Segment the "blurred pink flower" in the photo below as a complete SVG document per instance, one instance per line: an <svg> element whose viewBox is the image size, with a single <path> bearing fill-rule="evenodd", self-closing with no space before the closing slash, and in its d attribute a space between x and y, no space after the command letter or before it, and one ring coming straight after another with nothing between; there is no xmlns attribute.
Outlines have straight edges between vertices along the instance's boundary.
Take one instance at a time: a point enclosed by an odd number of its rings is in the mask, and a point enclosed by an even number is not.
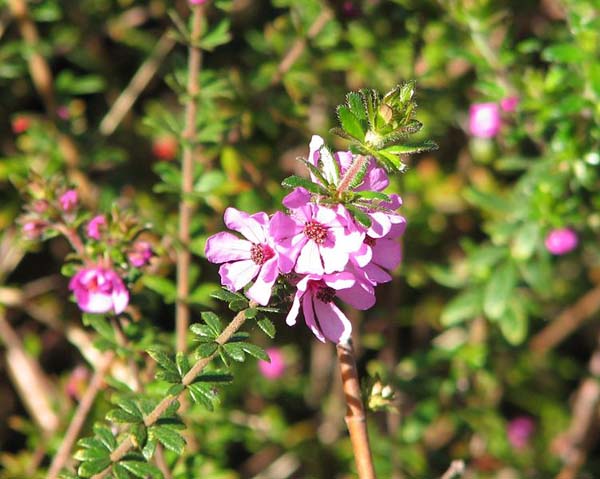
<svg viewBox="0 0 600 479"><path fill-rule="evenodd" d="M550 253L554 255L563 255L575 249L578 244L578 237L575 231L569 228L561 228L559 229L555 229L549 232L545 240L545 246Z"/></svg>
<svg viewBox="0 0 600 479"><path fill-rule="evenodd" d="M509 422L507 426L507 434L509 442L514 449L522 449L527 446L529 440L535 429L535 424L532 418L528 416L519 416Z"/></svg>
<svg viewBox="0 0 600 479"><path fill-rule="evenodd" d="M193 5L202 5L208 2L208 0L189 0L189 3Z"/></svg>
<svg viewBox="0 0 600 479"><path fill-rule="evenodd" d="M128 259L131 265L138 268L148 264L153 255L152 246L149 242L143 241L138 241L134 243L132 250L128 251Z"/></svg>
<svg viewBox="0 0 600 479"><path fill-rule="evenodd" d="M81 398L85 392L88 381L90 376L90 372L88 368L83 365L77 365L73 370L69 376L68 380L65 387L67 395L72 399L76 401L81 399Z"/></svg>
<svg viewBox="0 0 600 479"><path fill-rule="evenodd" d="M68 212L72 211L78 204L78 194L75 189L68 190L59 197L59 202L63 211Z"/></svg>
<svg viewBox="0 0 600 479"><path fill-rule="evenodd" d="M470 106L469 115L469 130L471 135L480 138L489 138L493 137L499 132L501 124L499 104L488 102L490 103L478 103Z"/></svg>
<svg viewBox="0 0 600 479"><path fill-rule="evenodd" d="M92 239L99 240L101 236L101 229L107 225L106 219L104 215L97 215L88 222L86 229L86 233L88 237Z"/></svg>
<svg viewBox="0 0 600 479"><path fill-rule="evenodd" d="M280 377L284 374L286 367L283 355L279 348L268 348L266 351L270 359L270 362L259 360L258 365L259 370L261 374L266 378L270 380L276 379Z"/></svg>
<svg viewBox="0 0 600 479"><path fill-rule="evenodd" d="M519 98L516 96L508 96L510 97L503 98L500 102L500 106L503 111L508 112L513 112L515 111L517 107L519 102Z"/></svg>
<svg viewBox="0 0 600 479"><path fill-rule="evenodd" d="M80 269L71 279L69 285L69 289L74 293L77 304L82 311L89 313L97 313L101 314L113 311L117 314L122 313L128 305L129 299L129 293L122 280L115 271L99 266Z"/></svg>
<svg viewBox="0 0 600 479"><path fill-rule="evenodd" d="M22 232L28 239L33 240L38 238L43 232L47 225L44 221L38 220L32 220L24 223L22 227Z"/></svg>

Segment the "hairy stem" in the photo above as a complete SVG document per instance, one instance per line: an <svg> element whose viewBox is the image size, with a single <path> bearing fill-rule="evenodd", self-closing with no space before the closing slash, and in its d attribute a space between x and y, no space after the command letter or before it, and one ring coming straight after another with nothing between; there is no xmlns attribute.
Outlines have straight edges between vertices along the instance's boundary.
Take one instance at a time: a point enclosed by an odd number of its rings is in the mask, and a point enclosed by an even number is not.
<svg viewBox="0 0 600 479"><path fill-rule="evenodd" d="M192 22L191 43L189 47L187 92L188 98L185 110L185 127L183 133L184 142L182 160L182 171L181 198L179 210L179 247L177 255L177 292L178 300L176 306L176 351L186 351L186 337L189 324L190 311L187 299L189 292L189 271L191 259L191 254L189 250L190 232L190 227L193 205L188 196L193 190L194 162L194 140L196 133L197 99L200 90L199 83L199 75L201 64L201 51L197 44L202 32L203 7L199 6L192 6Z"/></svg>
<svg viewBox="0 0 600 479"><path fill-rule="evenodd" d="M59 448L52 462L46 479L55 479L62 468L66 463L69 457L73 445L77 439L102 384L105 376L113 361L115 355L113 351L108 351L103 357L83 396L75 413L72 418Z"/></svg>
<svg viewBox="0 0 600 479"><path fill-rule="evenodd" d="M359 479L374 479L376 477L371 454L368 436L365 410L361 395L360 386L353 347L350 341L343 343L339 343L336 347L343 384L343 388L347 406L347 410L345 419L349 432L355 459Z"/></svg>
<svg viewBox="0 0 600 479"><path fill-rule="evenodd" d="M357 155L355 159L342 178L337 189L337 193L338 197L348 189L352 183L356 176L364 168L369 160L369 158L363 155Z"/></svg>
<svg viewBox="0 0 600 479"><path fill-rule="evenodd" d="M145 426L149 427L156 423L168 408L176 401L183 397L186 393L185 390L176 395L170 395L164 398L144 419ZM224 344L239 330L246 320L246 310L241 310L234 318L217 338L216 343L220 345ZM182 384L186 386L192 383L195 379L218 353L218 350L209 356L198 360L186 375L182 379ZM117 462L123 458L134 446L129 435L111 454L110 458L113 463ZM112 465L92 477L92 479L102 479L110 473ZM256 303L250 301L249 308L255 307Z"/></svg>

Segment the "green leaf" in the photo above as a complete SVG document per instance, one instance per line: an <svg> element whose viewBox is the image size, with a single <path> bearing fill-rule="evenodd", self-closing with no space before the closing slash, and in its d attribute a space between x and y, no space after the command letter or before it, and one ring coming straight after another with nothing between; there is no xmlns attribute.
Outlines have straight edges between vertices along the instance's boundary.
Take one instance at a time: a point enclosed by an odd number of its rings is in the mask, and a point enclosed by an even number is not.
<svg viewBox="0 0 600 479"><path fill-rule="evenodd" d="M162 479L163 475L157 467L147 462L139 460L121 460L119 463L132 474L137 477L141 479L146 479L150 476L157 479Z"/></svg>
<svg viewBox="0 0 600 479"><path fill-rule="evenodd" d="M214 389L209 385L204 383L193 383L187 386L191 397L194 402L202 404L210 411L214 411L214 406L213 402L215 397Z"/></svg>
<svg viewBox="0 0 600 479"><path fill-rule="evenodd" d="M156 439L152 438L148 438L147 442L146 443L141 451L144 458L148 461L151 459L154 454L158 442Z"/></svg>
<svg viewBox="0 0 600 479"><path fill-rule="evenodd" d="M247 308L249 303L247 299L240 299L233 301L228 304L229 309L235 312L238 312L242 310Z"/></svg>
<svg viewBox="0 0 600 479"><path fill-rule="evenodd" d="M483 309L488 318L493 319L499 319L504 313L507 307L510 297L514 290L517 280L517 271L515 265L511 262L507 262L499 267L492 273L492 276L486 286L484 294Z"/></svg>
<svg viewBox="0 0 600 479"><path fill-rule="evenodd" d="M58 478L59 479L79 479L79 476L78 476L70 471L64 469L59 473Z"/></svg>
<svg viewBox="0 0 600 479"><path fill-rule="evenodd" d="M156 349L148 349L147 352L159 365L162 368L169 372L177 374L178 372L177 367L174 361L167 354L160 350Z"/></svg>
<svg viewBox="0 0 600 479"><path fill-rule="evenodd" d="M199 345L196 349L196 354L200 357L209 357L213 355L217 350L219 345L215 342L207 342Z"/></svg>
<svg viewBox="0 0 600 479"><path fill-rule="evenodd" d="M143 275L142 278L142 283L149 289L157 293L163 297L164 301L168 304L175 302L177 297L176 286L174 282L166 278L158 276L150 275Z"/></svg>
<svg viewBox="0 0 600 479"><path fill-rule="evenodd" d="M152 426L149 430L150 435L161 443L168 449L179 455L183 453L186 443L182 436L175 430L166 426Z"/></svg>
<svg viewBox="0 0 600 479"><path fill-rule="evenodd" d="M222 348L227 354L230 357L234 360L242 363L245 359L244 348L240 347L240 343L227 343L222 346Z"/></svg>
<svg viewBox="0 0 600 479"><path fill-rule="evenodd" d="M185 388L184 384L179 383L175 384L168 389L167 394L172 396L176 396L182 392Z"/></svg>
<svg viewBox="0 0 600 479"><path fill-rule="evenodd" d="M111 463L111 460L108 456L107 458L99 459L88 461L82 462L79 466L77 471L79 476L86 478L90 477L102 471L108 467Z"/></svg>
<svg viewBox="0 0 600 479"><path fill-rule="evenodd" d="M574 44L566 43L558 43L550 46L543 50L542 54L542 58L548 62L571 63L580 63L586 59L586 52Z"/></svg>
<svg viewBox="0 0 600 479"><path fill-rule="evenodd" d="M351 205L347 205L346 208L352 215L356 221L366 228L371 227L371 220L369 216L363 211L356 207Z"/></svg>
<svg viewBox="0 0 600 479"><path fill-rule="evenodd" d="M104 316L95 314L84 314L82 318L84 324L93 327L100 335L111 343L115 343L115 332L112 325L110 323Z"/></svg>
<svg viewBox="0 0 600 479"><path fill-rule="evenodd" d="M245 316L247 319L251 319L255 318L258 313L259 312L257 308L247 308L245 312Z"/></svg>
<svg viewBox="0 0 600 479"><path fill-rule="evenodd" d="M202 312L201 316L203 320L210 329L216 338L222 331L222 326L221 322L219 318L215 313L211 312Z"/></svg>
<svg viewBox="0 0 600 479"><path fill-rule="evenodd" d="M107 449L112 451L117 445L116 439L110 429L106 427L96 424L93 429L97 437L104 445Z"/></svg>
<svg viewBox="0 0 600 479"><path fill-rule="evenodd" d="M525 260L529 259L535 250L540 237L540 230L538 224L532 221L524 224L517 232L511 245L511 253L514 258L520 260Z"/></svg>
<svg viewBox="0 0 600 479"><path fill-rule="evenodd" d="M80 449L75 452L73 458L78 461L88 461L109 458L110 452L103 447L98 448Z"/></svg>
<svg viewBox="0 0 600 479"><path fill-rule="evenodd" d="M446 327L450 327L460 323L474 318L482 312L482 296L480 291L466 291L457 296L448 303L444 309L440 318L441 324Z"/></svg>
<svg viewBox="0 0 600 479"><path fill-rule="evenodd" d="M270 362L270 358L264 350L264 349L256 345L250 343L244 342L235 343L240 346L244 352L254 357L265 361Z"/></svg>
<svg viewBox="0 0 600 479"><path fill-rule="evenodd" d="M365 111L365 107L362 98L360 94L356 92L349 92L346 96L346 103L348 108L355 117L360 120L367 120L367 116Z"/></svg>
<svg viewBox="0 0 600 479"><path fill-rule="evenodd" d="M334 157L330 150L324 145L319 149L320 154L318 163L325 179L327 184L337 185L339 183L341 174L340 170L340 166L338 162Z"/></svg>
<svg viewBox="0 0 600 479"><path fill-rule="evenodd" d="M522 304L518 299L514 298L508 305L502 316L498 320L501 332L508 342L513 345L519 345L526 339L528 328L528 319L525 309Z"/></svg>
<svg viewBox="0 0 600 479"><path fill-rule="evenodd" d="M363 141L365 137L365 132L363 128L359 119L351 112L349 108L343 105L337 106L337 113L342 129L351 136L359 141Z"/></svg>
<svg viewBox="0 0 600 479"><path fill-rule="evenodd" d="M276 333L276 329L274 324L270 319L266 318L261 318L263 319L258 320L257 323L260 329L270 338L274 338Z"/></svg>
<svg viewBox="0 0 600 479"><path fill-rule="evenodd" d="M84 95L97 93L103 91L105 88L105 81L101 76L93 75L81 75L77 76L72 70L63 69L57 76L55 80L55 86L58 92L65 94L69 96L76 95Z"/></svg>
<svg viewBox="0 0 600 479"><path fill-rule="evenodd" d="M211 51L221 45L228 43L231 39L230 26L230 20L226 18L221 21L205 35L204 35L200 41L200 46L202 50Z"/></svg>
<svg viewBox="0 0 600 479"><path fill-rule="evenodd" d="M225 373L213 372L208 373L204 373L199 375L195 378L193 382L222 383L229 383L233 380L233 376L229 374Z"/></svg>
<svg viewBox="0 0 600 479"><path fill-rule="evenodd" d="M379 150L389 153L397 155L410 154L420 153L421 152L434 150L438 148L438 145L434 142L430 140L426 140L419 143L412 144L408 144L394 145L387 147L383 150Z"/></svg>
<svg viewBox="0 0 600 479"><path fill-rule="evenodd" d="M190 367L189 361L185 353L181 352L177 352L176 355L176 365L179 373L182 378L188 371L189 371Z"/></svg>
<svg viewBox="0 0 600 479"><path fill-rule="evenodd" d="M363 199L374 200L374 199L379 200L383 202L387 202L391 201L390 197L386 194L381 192L371 191L360 191L355 193L355 197Z"/></svg>
<svg viewBox="0 0 600 479"><path fill-rule="evenodd" d="M322 188L317 184L311 181L310 179L297 176L296 174L285 179L281 183L283 187L290 188L302 187L312 193L318 194L322 193Z"/></svg>
<svg viewBox="0 0 600 479"><path fill-rule="evenodd" d="M131 477L129 473L125 467L118 463L115 463L112 468L112 472L114 476L114 479L131 479Z"/></svg>
<svg viewBox="0 0 600 479"><path fill-rule="evenodd" d="M380 98L378 93L374 90L370 89L361 89L359 92L362 97L365 110L367 115L367 119L369 123L371 129L375 129L375 122L380 102Z"/></svg>
<svg viewBox="0 0 600 479"><path fill-rule="evenodd" d="M112 450L107 447L105 443L98 438L94 437L87 437L78 440L77 445L82 448L91 449L103 449L109 452Z"/></svg>
<svg viewBox="0 0 600 479"><path fill-rule="evenodd" d="M234 301L234 300L244 298L240 294L234 293L226 289L222 288L217 290L215 290L212 294L211 292L211 296L217 299L225 302L229 302Z"/></svg>
<svg viewBox="0 0 600 479"><path fill-rule="evenodd" d="M144 423L138 423L132 427L130 431L131 435L131 440L135 448L140 449L144 447L147 440L147 431L146 427Z"/></svg>
<svg viewBox="0 0 600 479"><path fill-rule="evenodd" d="M116 405L129 414L141 420L143 416L139 408L136 403L132 400L128 398L118 398L115 402Z"/></svg>
<svg viewBox="0 0 600 479"><path fill-rule="evenodd" d="M112 409L106 414L106 418L108 421L120 423L135 423L141 421L140 418L125 411L121 409Z"/></svg>

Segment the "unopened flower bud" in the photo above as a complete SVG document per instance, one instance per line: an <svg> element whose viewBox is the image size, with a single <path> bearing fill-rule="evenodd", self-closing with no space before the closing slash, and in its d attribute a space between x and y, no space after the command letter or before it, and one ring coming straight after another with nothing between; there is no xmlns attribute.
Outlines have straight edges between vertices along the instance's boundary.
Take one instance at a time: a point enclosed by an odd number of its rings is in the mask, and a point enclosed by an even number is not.
<svg viewBox="0 0 600 479"><path fill-rule="evenodd" d="M548 251L554 255L563 255L575 249L578 244L578 237L575 231L569 228L561 228L559 229L555 229L549 232L545 240L545 245Z"/></svg>
<svg viewBox="0 0 600 479"><path fill-rule="evenodd" d="M101 230L105 227L107 223L106 219L104 215L97 215L88 222L86 229L86 235L92 239L99 240L101 236Z"/></svg>
<svg viewBox="0 0 600 479"><path fill-rule="evenodd" d="M471 105L469 112L469 130L471 135L480 138L492 138L499 132L501 124L500 113L499 106L495 103L479 103Z"/></svg>
<svg viewBox="0 0 600 479"><path fill-rule="evenodd" d="M61 208L64 212L70 212L75 209L77 205L79 200L77 191L73 189L68 190L59 197L59 201Z"/></svg>

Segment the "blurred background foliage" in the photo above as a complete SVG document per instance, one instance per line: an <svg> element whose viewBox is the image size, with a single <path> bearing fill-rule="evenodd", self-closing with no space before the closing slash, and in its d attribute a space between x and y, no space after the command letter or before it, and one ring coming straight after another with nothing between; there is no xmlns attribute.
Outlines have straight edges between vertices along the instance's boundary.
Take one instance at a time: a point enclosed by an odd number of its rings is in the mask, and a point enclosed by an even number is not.
<svg viewBox="0 0 600 479"><path fill-rule="evenodd" d="M195 256L191 301L196 313L218 306L209 295L217 286L216 268L202 259L205 237L222 229L222 213L229 204L248 211L275 211L283 195L281 179L300 170L296 157L306 155L311 134L321 134L341 150L346 143L327 134L336 123L334 111L347 91L367 87L385 91L404 80L416 79L422 137L435 139L440 150L407 158L409 171L393 180L391 190L402 194L408 227L404 240L404 260L392 283L379 287L377 306L363 313L352 312L366 396L379 409L371 414L370 429L377 471L382 478L432 478L443 474L452 459L465 459L469 478L598 477L600 450L597 445L600 361L597 317L600 306L600 183L598 177L600 126L600 2L594 0L492 1L481 0L419 1L216 0L207 4L199 104L192 250ZM45 177L61 172L80 189L91 212L123 207L148 223L159 258L133 292L142 324L154 325L154 333L132 332L141 352L147 333L172 340L176 233L187 59L185 40L188 2L159 0L0 0L0 302L6 310L0 337L5 353L0 361L0 478L42 477L94 366L87 344L77 340L80 316L68 299L65 278L58 275L68 249L60 238L38 247L19 238L16 220L24 202L16 189L35 174ZM343 420L343 404L333 346L318 344L305 327L288 328L276 317L277 337L269 342L257 333L256 342L282 348L286 374L275 381L260 375L255 362L241 365L215 412L191 409L190 455L167 455L177 478L348 478L354 467ZM48 380L48 399L60 425L40 428L10 373L11 351L19 347L41 365L40 375ZM501 130L493 139L469 135L469 105L496 101L516 95L517 110L503 114ZM550 229L570 227L579 235L579 247L564 256L551 256L543 242ZM108 409L112 386L107 385L88 422L102 417ZM15 14L25 4L32 24ZM44 78L40 63L46 63L53 78ZM393 398L380 392L384 384L394 389ZM513 439L520 423L521 441Z"/></svg>

